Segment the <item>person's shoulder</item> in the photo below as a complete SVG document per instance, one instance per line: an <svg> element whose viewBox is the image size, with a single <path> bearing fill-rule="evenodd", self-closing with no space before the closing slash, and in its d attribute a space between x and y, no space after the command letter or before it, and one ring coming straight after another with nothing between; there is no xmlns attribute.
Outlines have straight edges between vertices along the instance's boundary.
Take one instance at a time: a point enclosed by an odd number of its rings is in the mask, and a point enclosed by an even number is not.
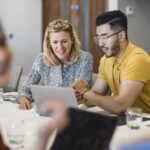
<svg viewBox="0 0 150 150"><path fill-rule="evenodd" d="M37 58L42 59L43 59L44 53L42 52L38 54L37 57Z"/></svg>
<svg viewBox="0 0 150 150"><path fill-rule="evenodd" d="M130 54L130 58L132 58L132 60L135 59L145 59L150 60L149 54L143 49L140 47L136 45L132 44L133 47L134 45L134 47Z"/></svg>
<svg viewBox="0 0 150 150"><path fill-rule="evenodd" d="M37 61L43 61L44 54L42 53L44 52L42 52L38 54L36 58Z"/></svg>
<svg viewBox="0 0 150 150"><path fill-rule="evenodd" d="M130 42L130 48L132 49L131 54L132 55L140 55L138 54L145 56L149 56L147 52L145 51L147 50L145 50L139 46L136 45Z"/></svg>
<svg viewBox="0 0 150 150"><path fill-rule="evenodd" d="M91 53L86 51L81 50L80 57L83 58L88 58L92 59L93 58Z"/></svg>
<svg viewBox="0 0 150 150"><path fill-rule="evenodd" d="M35 60L35 63L39 65L44 65L44 57L43 59L44 55L42 51L40 54L38 54Z"/></svg>
<svg viewBox="0 0 150 150"><path fill-rule="evenodd" d="M145 65L146 66L148 65L149 67L150 63L150 58L147 52L138 46L137 46L134 44L130 45L132 46L130 50L131 50L127 57L125 61L125 64L127 64L131 66L132 65L139 66L143 65L143 66Z"/></svg>

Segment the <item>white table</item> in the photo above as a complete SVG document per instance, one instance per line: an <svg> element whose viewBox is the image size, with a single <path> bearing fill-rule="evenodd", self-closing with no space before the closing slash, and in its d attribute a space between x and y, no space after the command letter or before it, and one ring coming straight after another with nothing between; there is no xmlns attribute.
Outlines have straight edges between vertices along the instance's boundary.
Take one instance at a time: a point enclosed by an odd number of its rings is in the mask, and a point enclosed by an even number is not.
<svg viewBox="0 0 150 150"><path fill-rule="evenodd" d="M148 139L150 140L150 127L147 127L146 124L150 124L150 121L145 121L147 122L143 122L143 124L141 128L137 130L133 130L128 128L127 127L126 125L117 127L113 136L112 140L110 144L111 150L118 150L120 148L129 144L141 142L142 141Z"/></svg>
<svg viewBox="0 0 150 150"><path fill-rule="evenodd" d="M38 131L46 124L51 122L52 119L46 117L42 117L37 114L34 108L30 110L21 110L18 108L18 104L16 104L9 102L4 101L1 105L0 103L0 127L2 135L4 139L4 141L9 147L9 144L6 133L6 128L7 120L14 120L18 121L23 120L25 121L25 140L24 144L25 146L25 150L38 150L38 143L40 142L36 142L39 140L38 133ZM48 146L49 148L53 141L55 136L55 132L54 132L50 139ZM49 149L48 147L47 149Z"/></svg>
<svg viewBox="0 0 150 150"><path fill-rule="evenodd" d="M138 143L139 141L146 140L146 139L150 140L150 126L146 126L149 125L150 125L150 120L148 121L146 121L142 122L141 128L136 130L133 130L128 128L127 125L119 126L117 126L112 139L110 145L110 149L113 150L119 150L120 148L129 144L136 143L136 142ZM98 107L92 107L94 108L89 108L88 111L94 112L101 111L103 110ZM145 117L150 118L150 114L144 114L143 112L143 117ZM110 115L112 115L111 113Z"/></svg>
<svg viewBox="0 0 150 150"><path fill-rule="evenodd" d="M18 109L18 104L16 104L9 102L2 102L4 103L0 105L0 122L2 133L4 137L6 144L8 144L8 141L6 136L4 123L6 119L28 120L32 122L33 124L28 128L35 130L39 130L41 126L45 124L48 120L50 123L51 119L50 118L42 117L40 116L36 113L34 108L30 110L22 110ZM150 127L146 126L148 123L150 126L150 121L146 121L142 123L142 127L138 130L134 130L128 129L126 125L122 126L118 126L116 129L112 139L110 145L111 150L117 150L121 147L126 145L132 143L147 139L147 138L150 139ZM37 150L37 145L35 145L37 139L36 134L34 135L27 134L26 140L25 141L25 145L27 145L29 146L25 149L28 150L32 150L36 149ZM101 109L97 107L92 107L94 108L89 108L88 111L97 112L95 111L100 111ZM52 143L54 139L55 135L54 133L51 139L48 147L52 144ZM146 117L150 117L150 115L146 114L143 115Z"/></svg>

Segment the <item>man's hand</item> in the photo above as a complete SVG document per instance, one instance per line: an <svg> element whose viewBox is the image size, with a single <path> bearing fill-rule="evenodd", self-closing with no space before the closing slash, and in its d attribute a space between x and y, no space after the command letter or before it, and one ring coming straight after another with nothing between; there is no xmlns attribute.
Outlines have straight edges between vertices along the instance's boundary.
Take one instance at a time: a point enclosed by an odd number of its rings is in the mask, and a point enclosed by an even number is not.
<svg viewBox="0 0 150 150"><path fill-rule="evenodd" d="M32 102L28 100L28 98L24 96L22 96L20 97L19 108L22 109L27 109L27 110L32 108Z"/></svg>
<svg viewBox="0 0 150 150"><path fill-rule="evenodd" d="M72 87L74 89L76 97L79 103L80 104L85 102L85 99L83 97L84 92L88 90L89 88L87 81L85 80L76 79L74 83L69 86Z"/></svg>

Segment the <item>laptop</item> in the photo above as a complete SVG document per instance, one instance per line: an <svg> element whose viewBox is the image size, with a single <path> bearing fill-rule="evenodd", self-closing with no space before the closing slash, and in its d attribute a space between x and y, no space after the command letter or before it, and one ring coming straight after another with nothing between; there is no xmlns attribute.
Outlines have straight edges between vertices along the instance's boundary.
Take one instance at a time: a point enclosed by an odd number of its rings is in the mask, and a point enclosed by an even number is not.
<svg viewBox="0 0 150 150"><path fill-rule="evenodd" d="M74 91L72 88L66 87L56 87L48 86L36 85L32 85L31 88L32 95L37 108L37 113L39 109L40 105L47 101L58 100L59 100L63 101L66 105L68 107L73 107L77 108L78 106Z"/></svg>

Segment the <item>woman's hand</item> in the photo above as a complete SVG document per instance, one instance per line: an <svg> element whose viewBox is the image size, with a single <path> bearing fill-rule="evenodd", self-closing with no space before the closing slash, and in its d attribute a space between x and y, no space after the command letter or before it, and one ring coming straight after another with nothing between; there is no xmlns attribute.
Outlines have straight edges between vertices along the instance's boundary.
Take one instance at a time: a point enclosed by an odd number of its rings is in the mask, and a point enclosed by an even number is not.
<svg viewBox="0 0 150 150"><path fill-rule="evenodd" d="M27 110L32 108L32 102L25 96L21 96L20 99L19 104L19 108L22 109L27 109Z"/></svg>

